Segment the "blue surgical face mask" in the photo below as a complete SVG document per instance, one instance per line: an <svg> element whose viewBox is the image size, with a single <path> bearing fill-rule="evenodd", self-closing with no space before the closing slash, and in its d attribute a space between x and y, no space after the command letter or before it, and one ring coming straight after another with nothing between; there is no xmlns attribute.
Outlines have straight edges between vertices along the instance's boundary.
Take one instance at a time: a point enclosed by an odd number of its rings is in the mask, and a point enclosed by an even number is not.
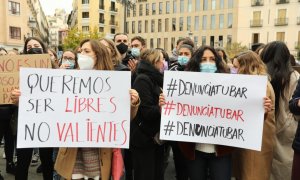
<svg viewBox="0 0 300 180"><path fill-rule="evenodd" d="M178 56L178 63L181 65L186 65L188 63L189 59L187 56Z"/></svg>
<svg viewBox="0 0 300 180"><path fill-rule="evenodd" d="M231 74L238 74L238 68L231 67L230 70Z"/></svg>
<svg viewBox="0 0 300 180"><path fill-rule="evenodd" d="M75 64L74 60L64 59L63 58L62 64L69 64L68 70L69 69L74 69L75 65Z"/></svg>
<svg viewBox="0 0 300 180"><path fill-rule="evenodd" d="M141 56L140 55L140 49L138 48L132 48L131 51L132 56L137 57Z"/></svg>
<svg viewBox="0 0 300 180"><path fill-rule="evenodd" d="M215 73L217 70L216 64L210 63L201 63L200 66L200 72Z"/></svg>

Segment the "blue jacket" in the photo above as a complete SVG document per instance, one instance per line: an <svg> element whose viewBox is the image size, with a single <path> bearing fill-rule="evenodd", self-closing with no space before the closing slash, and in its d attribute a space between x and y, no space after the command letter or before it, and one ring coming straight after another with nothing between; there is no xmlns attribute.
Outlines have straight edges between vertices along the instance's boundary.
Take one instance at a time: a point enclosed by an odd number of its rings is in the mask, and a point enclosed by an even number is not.
<svg viewBox="0 0 300 180"><path fill-rule="evenodd" d="M300 114L300 107L298 105L298 100L300 100L300 80L298 80L298 83L291 100L289 102L289 108L292 113L297 116L299 116ZM293 146L294 151L297 151L295 152L300 153L300 125L298 122L298 125L294 140L293 144L292 148ZM299 118L295 118L298 119L299 121Z"/></svg>

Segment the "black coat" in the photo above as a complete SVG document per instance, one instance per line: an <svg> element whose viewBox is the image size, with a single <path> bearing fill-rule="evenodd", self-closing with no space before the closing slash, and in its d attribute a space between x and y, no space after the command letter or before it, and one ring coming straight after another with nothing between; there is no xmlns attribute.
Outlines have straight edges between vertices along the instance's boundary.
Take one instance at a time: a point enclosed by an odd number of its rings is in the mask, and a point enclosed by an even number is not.
<svg viewBox="0 0 300 180"><path fill-rule="evenodd" d="M289 102L289 108L291 112L295 115L300 115L300 109L297 104L298 104L298 100L300 99L300 80L298 80L298 83L291 100ZM298 121L298 127L295 136L293 144L293 148L296 152L300 153L300 125Z"/></svg>
<svg viewBox="0 0 300 180"><path fill-rule="evenodd" d="M133 88L138 92L141 102L138 112L136 117L131 124L131 144L138 147L146 147L154 145L153 138L155 134L159 132L161 115L159 104L159 96L162 91L161 91L163 84L163 75L152 65L146 61L141 60L137 68L137 76L133 84Z"/></svg>

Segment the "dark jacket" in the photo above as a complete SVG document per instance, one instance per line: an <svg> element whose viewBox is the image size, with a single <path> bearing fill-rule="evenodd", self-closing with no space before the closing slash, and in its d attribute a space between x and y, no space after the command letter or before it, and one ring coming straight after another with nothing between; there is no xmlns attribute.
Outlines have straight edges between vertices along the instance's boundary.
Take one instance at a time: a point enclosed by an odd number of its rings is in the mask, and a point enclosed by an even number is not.
<svg viewBox="0 0 300 180"><path fill-rule="evenodd" d="M298 107L298 101L300 98L300 80L298 80L298 83L291 100L289 102L289 108L291 112L292 113L297 116L298 116L300 115L300 107ZM300 125L298 121L298 125L297 129L293 143L292 148L293 146L294 151L300 153ZM300 118L296 117L296 120L300 120L298 119Z"/></svg>
<svg viewBox="0 0 300 180"><path fill-rule="evenodd" d="M171 64L169 68L169 71L184 71L184 70L186 66L185 65L181 65L177 62L175 62Z"/></svg>
<svg viewBox="0 0 300 180"><path fill-rule="evenodd" d="M153 138L155 134L159 132L161 115L159 104L159 96L162 91L161 90L163 83L163 75L152 65L146 61L141 60L137 68L137 76L134 82L133 87L139 94L141 102L138 111L136 118L132 121L131 126L131 144L138 147L142 147L153 146L154 144Z"/></svg>

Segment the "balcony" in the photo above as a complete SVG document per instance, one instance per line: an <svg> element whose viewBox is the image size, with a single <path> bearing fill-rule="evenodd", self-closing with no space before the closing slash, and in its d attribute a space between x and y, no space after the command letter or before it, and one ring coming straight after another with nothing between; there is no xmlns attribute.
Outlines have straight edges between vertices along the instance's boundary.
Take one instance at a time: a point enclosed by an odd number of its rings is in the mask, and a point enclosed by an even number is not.
<svg viewBox="0 0 300 180"><path fill-rule="evenodd" d="M297 25L300 25L300 17L297 17Z"/></svg>
<svg viewBox="0 0 300 180"><path fill-rule="evenodd" d="M103 5L99 5L99 9L104 10L105 6Z"/></svg>
<svg viewBox="0 0 300 180"><path fill-rule="evenodd" d="M250 27L262 27L263 25L263 20L261 19L257 19L255 20L250 20Z"/></svg>
<svg viewBox="0 0 300 180"><path fill-rule="evenodd" d="M279 18L275 19L275 26L284 26L288 25L288 18Z"/></svg>
<svg viewBox="0 0 300 180"><path fill-rule="evenodd" d="M100 24L104 24L105 22L105 20L104 19L100 19L99 22Z"/></svg>
<svg viewBox="0 0 300 180"><path fill-rule="evenodd" d="M116 21L111 21L110 20L109 25L114 26L118 26L118 22Z"/></svg>
<svg viewBox="0 0 300 180"><path fill-rule="evenodd" d="M276 4L284 4L289 3L289 0L276 0Z"/></svg>
<svg viewBox="0 0 300 180"><path fill-rule="evenodd" d="M263 6L264 5L264 1L262 0L252 0L251 2L251 6Z"/></svg>
<svg viewBox="0 0 300 180"><path fill-rule="evenodd" d="M118 9L114 7L110 7L110 11L114 12L118 12Z"/></svg>

